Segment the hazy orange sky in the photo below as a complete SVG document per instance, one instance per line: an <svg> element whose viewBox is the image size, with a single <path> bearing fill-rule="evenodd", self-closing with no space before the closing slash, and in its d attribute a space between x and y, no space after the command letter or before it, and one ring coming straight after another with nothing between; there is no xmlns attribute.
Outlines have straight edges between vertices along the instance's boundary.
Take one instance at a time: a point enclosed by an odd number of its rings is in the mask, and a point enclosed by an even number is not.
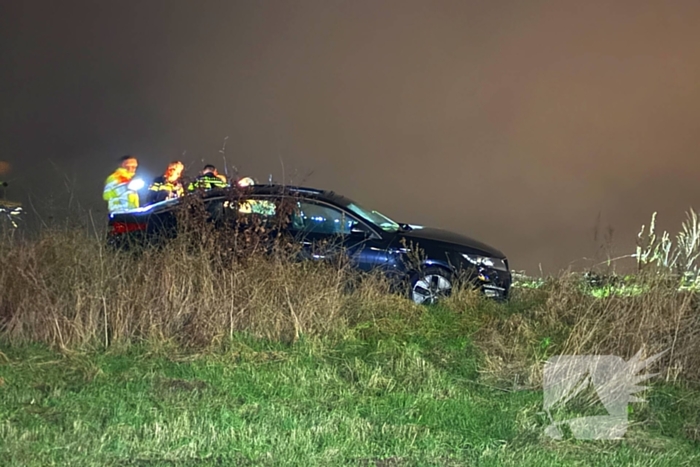
<svg viewBox="0 0 700 467"><path fill-rule="evenodd" d="M26 198L30 193L39 210L66 206L68 186L74 189L73 202L105 212L100 189L118 157L129 152L140 156L143 175L156 176L170 159L181 158L193 174L207 161L223 166L218 150L228 135L227 162L260 179L285 177L289 181L335 190L401 221L428 224L471 235L504 250L516 269L553 271L597 254L594 229L600 215L601 234L611 225L616 254L632 253L637 230L658 210L660 227L676 232L688 208L699 204L700 138L700 2L696 1L408 1L150 1L142 2L4 2L0 7L0 158L12 164L10 193Z"/></svg>

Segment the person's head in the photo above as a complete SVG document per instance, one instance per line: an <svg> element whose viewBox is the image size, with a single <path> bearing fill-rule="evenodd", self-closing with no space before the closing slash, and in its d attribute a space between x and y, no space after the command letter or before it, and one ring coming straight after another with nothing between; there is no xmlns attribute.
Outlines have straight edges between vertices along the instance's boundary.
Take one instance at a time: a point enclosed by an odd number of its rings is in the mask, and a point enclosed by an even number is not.
<svg viewBox="0 0 700 467"><path fill-rule="evenodd" d="M184 169L184 164L179 161L172 161L168 166L166 170L164 175L167 181L174 182L180 178Z"/></svg>
<svg viewBox="0 0 700 467"><path fill-rule="evenodd" d="M255 183L253 179L249 177L245 177L241 179L236 183L241 187L244 187L253 186Z"/></svg>
<svg viewBox="0 0 700 467"><path fill-rule="evenodd" d="M216 176L218 176L218 171L214 165L208 164L206 165L205 165L202 171L202 174L212 174Z"/></svg>
<svg viewBox="0 0 700 467"><path fill-rule="evenodd" d="M138 162L137 158L131 155L126 155L120 158L120 167L126 170L131 175L135 174L136 170L138 166Z"/></svg>

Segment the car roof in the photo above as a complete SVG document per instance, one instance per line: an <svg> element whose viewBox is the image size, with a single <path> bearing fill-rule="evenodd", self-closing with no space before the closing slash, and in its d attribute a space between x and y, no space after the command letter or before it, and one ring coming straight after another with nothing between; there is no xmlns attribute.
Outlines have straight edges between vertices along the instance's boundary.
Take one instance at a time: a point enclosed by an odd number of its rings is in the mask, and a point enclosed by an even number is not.
<svg viewBox="0 0 700 467"><path fill-rule="evenodd" d="M326 191L324 190L307 187L292 185L270 184L264 184L262 185L254 185L247 188L251 191L249 192L260 193L265 193L278 194L288 192L311 194L316 194L323 195Z"/></svg>
<svg viewBox="0 0 700 467"><path fill-rule="evenodd" d="M293 185L269 184L263 185L255 185L248 187L244 193L255 195L297 195L305 197L325 200L344 205L348 204L353 201L333 191L320 189L309 187ZM226 189L212 191L204 197L216 197L230 189Z"/></svg>
<svg viewBox="0 0 700 467"><path fill-rule="evenodd" d="M275 184L265 184L247 187L243 193L247 195L282 195L299 196L331 202L345 207L353 201L332 191L300 186ZM166 211L180 204L181 199L171 199L144 206L121 213L111 215L110 217L121 217L120 214L142 214ZM231 192L232 188L217 188L203 192L203 199L209 199L213 200L221 198Z"/></svg>

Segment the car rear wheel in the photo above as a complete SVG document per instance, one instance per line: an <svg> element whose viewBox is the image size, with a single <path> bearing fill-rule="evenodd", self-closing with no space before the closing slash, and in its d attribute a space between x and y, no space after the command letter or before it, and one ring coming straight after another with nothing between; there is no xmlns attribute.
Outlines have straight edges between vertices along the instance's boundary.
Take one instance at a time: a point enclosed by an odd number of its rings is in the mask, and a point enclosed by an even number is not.
<svg viewBox="0 0 700 467"><path fill-rule="evenodd" d="M410 297L416 304L433 304L450 295L453 287L453 281L452 274L445 269L438 267L429 267L414 275L411 284Z"/></svg>

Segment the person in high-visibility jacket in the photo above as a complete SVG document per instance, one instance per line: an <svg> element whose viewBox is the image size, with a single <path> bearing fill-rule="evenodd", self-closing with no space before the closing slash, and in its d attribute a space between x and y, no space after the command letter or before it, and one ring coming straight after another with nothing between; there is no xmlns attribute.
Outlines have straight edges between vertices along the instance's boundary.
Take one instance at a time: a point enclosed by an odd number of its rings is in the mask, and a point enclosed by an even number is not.
<svg viewBox="0 0 700 467"><path fill-rule="evenodd" d="M137 158L131 155L127 155L120 158L120 167L115 170L105 181L103 192L103 199L108 203L108 211L112 213L134 209L139 207L139 193L128 186L134 178L138 164Z"/></svg>
<svg viewBox="0 0 700 467"><path fill-rule="evenodd" d="M184 164L179 161L173 161L168 166L164 175L155 178L149 188L148 200L147 203L151 204L170 199L175 199L184 195L184 189L181 178L184 170Z"/></svg>
<svg viewBox="0 0 700 467"><path fill-rule="evenodd" d="M213 188L224 188L229 186L225 176L219 174L215 166L208 163L203 169L200 175L192 182L188 186L188 191L193 191L198 189L209 190Z"/></svg>

